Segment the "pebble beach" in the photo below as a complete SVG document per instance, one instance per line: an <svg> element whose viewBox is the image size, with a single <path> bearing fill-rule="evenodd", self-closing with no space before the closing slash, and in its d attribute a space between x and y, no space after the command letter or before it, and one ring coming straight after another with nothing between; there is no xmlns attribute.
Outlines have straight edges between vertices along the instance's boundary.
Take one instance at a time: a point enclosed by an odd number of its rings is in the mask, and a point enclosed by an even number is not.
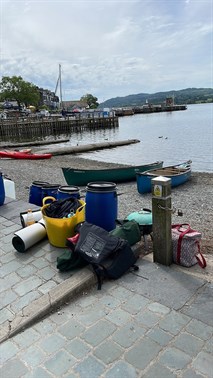
<svg viewBox="0 0 213 378"><path fill-rule="evenodd" d="M172 206L177 210L172 216L172 223L189 223L193 229L199 230L202 234L202 249L204 254L213 253L213 233L212 229L213 219L212 203L213 189L213 173L193 172L193 163L192 165L192 175L190 181L179 187L172 189ZM67 185L63 175L61 167L84 168L107 168L119 166L117 164L105 163L81 158L76 155L61 155L59 156L54 156L50 159L44 160L28 160L0 159L0 172L15 182L16 194L16 198L28 202L30 186L34 181L46 181L52 184ZM136 182L117 184L118 200L118 216L120 219L124 218L130 213L134 211L138 211L144 208L152 209L152 199L151 194L140 195L137 190ZM182 210L183 215L181 217L177 215L178 210ZM85 193L85 187L81 187L82 197Z"/></svg>

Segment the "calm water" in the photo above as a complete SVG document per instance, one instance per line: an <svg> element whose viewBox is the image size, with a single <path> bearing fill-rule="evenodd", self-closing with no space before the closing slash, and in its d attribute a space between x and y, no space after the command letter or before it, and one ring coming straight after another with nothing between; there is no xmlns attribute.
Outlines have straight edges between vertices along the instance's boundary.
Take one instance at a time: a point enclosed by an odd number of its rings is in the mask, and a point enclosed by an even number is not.
<svg viewBox="0 0 213 378"><path fill-rule="evenodd" d="M80 156L89 159L110 162L136 165L153 162L157 160L164 160L164 165L171 165L182 162L189 159L193 161L192 168L194 171L207 172L213 172L213 104L201 104L197 105L189 105L187 110L164 113L143 114L119 118L119 128L112 130L103 130L71 135L70 145L94 143L106 141L111 141L131 139L139 139L140 143L122 147L102 150L95 152L81 154Z"/></svg>

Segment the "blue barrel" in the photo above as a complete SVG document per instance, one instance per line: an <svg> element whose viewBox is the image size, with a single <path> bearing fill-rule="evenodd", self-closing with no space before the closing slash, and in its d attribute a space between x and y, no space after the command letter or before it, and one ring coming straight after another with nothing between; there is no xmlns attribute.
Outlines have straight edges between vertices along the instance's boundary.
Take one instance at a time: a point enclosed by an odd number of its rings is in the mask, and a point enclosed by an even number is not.
<svg viewBox="0 0 213 378"><path fill-rule="evenodd" d="M48 185L48 182L36 181L35 181L31 184L30 188L29 199L29 203L34 204L38 206L42 206L42 188L44 185Z"/></svg>
<svg viewBox="0 0 213 378"><path fill-rule="evenodd" d="M105 230L110 231L116 228L116 223L118 208L116 184L111 182L92 182L87 184L85 200L86 204L85 218L87 222L94 224L105 229Z"/></svg>
<svg viewBox="0 0 213 378"><path fill-rule="evenodd" d="M58 189L57 195L57 199L63 199L67 198L72 197L79 199L80 197L80 191L79 187L75 186L60 186Z"/></svg>
<svg viewBox="0 0 213 378"><path fill-rule="evenodd" d="M4 183L1 171L0 173L0 206L4 204L5 198L5 192Z"/></svg>
<svg viewBox="0 0 213 378"><path fill-rule="evenodd" d="M53 197L57 200L58 187L59 189L60 185L58 184L47 184L49 185L44 185L42 188L42 199L49 196ZM52 202L47 200L46 203L46 204L50 202Z"/></svg>

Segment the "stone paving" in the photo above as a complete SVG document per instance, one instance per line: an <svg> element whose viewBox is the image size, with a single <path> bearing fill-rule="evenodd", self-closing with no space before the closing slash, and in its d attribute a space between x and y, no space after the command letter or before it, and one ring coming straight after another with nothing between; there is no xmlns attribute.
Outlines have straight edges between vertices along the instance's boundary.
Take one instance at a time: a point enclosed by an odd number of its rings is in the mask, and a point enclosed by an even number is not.
<svg viewBox="0 0 213 378"><path fill-rule="evenodd" d="M127 274L117 281L104 282L101 292L97 290L92 272L86 267L81 272L61 274L56 269L56 259L62 250L51 246L46 239L22 254L15 251L11 243L14 232L21 228L19 214L30 206L22 201L16 201L15 206L9 201L0 208L0 259L1 263L0 278L0 298L1 308L0 317L1 331L0 358L0 374L1 378L32 377L40 378L51 377L94 378L98 377L109 378L174 377L191 378L200 377L213 378L212 342L213 314L212 282L195 275L188 274L188 270L182 269L175 266L167 267L152 263L150 255L138 259L139 271ZM38 304L44 305L43 319L34 318L32 324L25 324L26 330L19 329L10 335L11 327L20 315L27 318L26 309L31 307L30 317L33 311L39 312ZM75 296L70 301L69 292L73 290L69 285L78 278L83 283ZM46 298L57 305L57 311L43 300ZM64 305L59 306L58 298L63 299Z"/></svg>
<svg viewBox="0 0 213 378"><path fill-rule="evenodd" d="M14 322L18 319L24 320L24 315L28 321L30 310L30 306L40 300L36 309L41 305L41 301L47 300L46 311L50 310L53 306L53 302L58 302L52 298L56 296L54 289L58 290L64 282L69 280L70 277L76 276L75 272L60 273L56 266L56 259L66 248L56 248L49 243L47 238L43 240L23 253L18 253L12 244L12 239L16 231L22 228L20 218L20 213L25 211L29 208L29 204L21 200L13 201L7 199L4 205L0 207L0 262L1 266L0 273L0 301L1 305L0 318L0 341L5 339L11 331ZM63 289L59 299L65 295ZM33 209L38 207L34 205L30 205ZM36 310L33 307L32 311Z"/></svg>

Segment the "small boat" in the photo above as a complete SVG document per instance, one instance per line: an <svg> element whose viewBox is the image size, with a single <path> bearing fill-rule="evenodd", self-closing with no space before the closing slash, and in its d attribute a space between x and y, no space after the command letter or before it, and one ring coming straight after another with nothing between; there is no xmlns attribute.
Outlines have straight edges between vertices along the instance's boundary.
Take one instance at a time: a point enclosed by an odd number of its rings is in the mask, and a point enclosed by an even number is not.
<svg viewBox="0 0 213 378"><path fill-rule="evenodd" d="M171 187L175 187L180 185L186 182L190 179L191 175L191 165L192 161L190 160L183 163L172 166L169 166L158 169L153 169L140 173L136 173L137 189L140 194L148 193L151 192L151 180L154 178L161 176L166 177L171 179Z"/></svg>
<svg viewBox="0 0 213 378"><path fill-rule="evenodd" d="M136 180L136 173L146 171L150 169L159 168L163 166L163 161L158 161L153 163L137 166L128 166L116 168L98 169L82 169L66 168L62 168L63 173L66 181L68 185L86 185L90 182L101 181L105 181L117 183L122 182L132 181Z"/></svg>
<svg viewBox="0 0 213 378"><path fill-rule="evenodd" d="M42 154L36 154L32 153L29 151L21 151L3 150L5 151L0 151L0 158L4 158L21 159L28 159L32 160L39 159L48 159L52 157L52 154L48 153Z"/></svg>

